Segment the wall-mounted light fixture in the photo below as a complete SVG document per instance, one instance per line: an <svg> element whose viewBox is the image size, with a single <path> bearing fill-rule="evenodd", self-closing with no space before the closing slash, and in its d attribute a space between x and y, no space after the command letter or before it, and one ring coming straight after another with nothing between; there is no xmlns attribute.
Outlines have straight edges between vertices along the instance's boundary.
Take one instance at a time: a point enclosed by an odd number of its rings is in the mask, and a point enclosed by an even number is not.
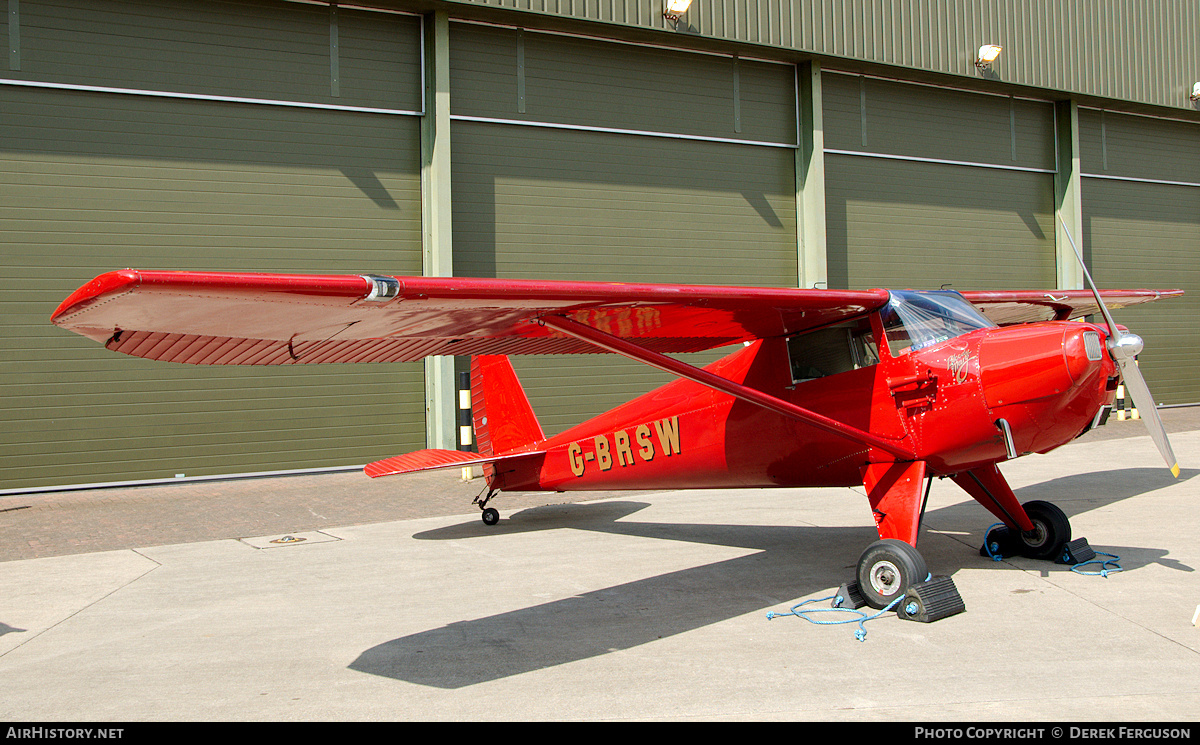
<svg viewBox="0 0 1200 745"><path fill-rule="evenodd" d="M1200 101L1200 82L1196 82L1193 87L1190 95L1190 99L1195 102Z"/></svg>
<svg viewBox="0 0 1200 745"><path fill-rule="evenodd" d="M985 71L989 69L991 64L997 59L1002 50L1001 46L989 44L984 44L978 50L975 62L976 67Z"/></svg>
<svg viewBox="0 0 1200 745"><path fill-rule="evenodd" d="M692 0L666 0L665 10L662 16L673 23L677 22L683 14L687 12Z"/></svg>

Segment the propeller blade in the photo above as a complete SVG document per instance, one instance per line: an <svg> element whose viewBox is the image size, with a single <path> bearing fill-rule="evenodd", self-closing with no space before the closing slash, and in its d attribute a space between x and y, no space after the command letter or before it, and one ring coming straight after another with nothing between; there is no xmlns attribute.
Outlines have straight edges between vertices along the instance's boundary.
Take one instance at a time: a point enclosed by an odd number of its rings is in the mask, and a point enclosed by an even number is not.
<svg viewBox="0 0 1200 745"><path fill-rule="evenodd" d="M1142 349L1142 339L1135 334L1122 334L1103 300L1097 287L1092 279L1080 252L1065 222L1060 215L1059 220L1066 236L1078 260L1082 271L1104 317L1110 332L1109 349L1110 355L1119 366L1122 379L1147 428L1150 435L1174 476L1179 477L1179 467L1149 388L1136 363L1135 357Z"/></svg>
<svg viewBox="0 0 1200 745"><path fill-rule="evenodd" d="M1150 391L1134 359L1124 357L1118 360L1123 381L1134 405L1145 423L1152 439L1175 477L1179 476L1179 466L1170 444L1163 424Z"/></svg>
<svg viewBox="0 0 1200 745"><path fill-rule="evenodd" d="M1085 278L1098 304L1100 311L1104 317L1110 332L1110 338L1118 342L1122 335L1103 300L1097 287L1092 279L1080 252L1063 218L1059 214L1058 219L1062 225L1064 233L1076 256Z"/></svg>

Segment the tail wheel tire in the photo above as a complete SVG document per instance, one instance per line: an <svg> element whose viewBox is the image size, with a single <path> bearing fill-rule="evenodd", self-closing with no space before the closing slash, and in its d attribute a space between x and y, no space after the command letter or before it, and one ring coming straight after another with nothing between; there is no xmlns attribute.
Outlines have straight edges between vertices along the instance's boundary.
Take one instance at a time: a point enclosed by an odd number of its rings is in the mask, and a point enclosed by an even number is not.
<svg viewBox="0 0 1200 745"><path fill-rule="evenodd" d="M489 508L482 509L482 520L485 525L492 526L496 525L499 521L500 517L499 512L494 508Z"/></svg>
<svg viewBox="0 0 1200 745"><path fill-rule="evenodd" d="M1053 504L1039 500L1026 503L1022 506L1034 527L1032 531L1020 533L1020 549L1023 556L1036 559L1055 559L1071 539L1071 528L1069 520L1063 511Z"/></svg>
<svg viewBox="0 0 1200 745"><path fill-rule="evenodd" d="M908 543L895 539L883 539L868 546L861 556L857 566L857 580L860 592L868 605L876 609L883 609L905 594L910 586L926 579L928 575L926 564L920 553Z"/></svg>

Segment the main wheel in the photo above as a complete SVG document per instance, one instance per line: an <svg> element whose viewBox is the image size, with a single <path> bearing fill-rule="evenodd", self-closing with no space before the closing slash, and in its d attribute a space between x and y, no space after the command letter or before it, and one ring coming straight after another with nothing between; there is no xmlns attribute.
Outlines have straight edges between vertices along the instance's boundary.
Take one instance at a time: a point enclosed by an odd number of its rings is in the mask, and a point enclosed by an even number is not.
<svg viewBox="0 0 1200 745"><path fill-rule="evenodd" d="M1071 539L1071 527L1067 517L1060 508L1048 502L1037 500L1021 505L1034 526L1033 531L1020 533L1021 553L1028 558L1043 559L1054 559L1061 553L1064 547Z"/></svg>
<svg viewBox="0 0 1200 745"><path fill-rule="evenodd" d="M857 566L857 579L860 591L867 604L876 609L884 608L903 595L910 586L927 578L928 572L924 559L916 549L906 542L895 539L882 539L868 546L861 556Z"/></svg>

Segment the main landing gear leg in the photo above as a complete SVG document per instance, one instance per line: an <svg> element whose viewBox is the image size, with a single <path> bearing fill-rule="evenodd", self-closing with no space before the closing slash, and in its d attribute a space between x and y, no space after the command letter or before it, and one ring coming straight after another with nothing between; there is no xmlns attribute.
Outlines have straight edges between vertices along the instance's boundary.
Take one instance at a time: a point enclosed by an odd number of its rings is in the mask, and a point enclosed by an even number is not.
<svg viewBox="0 0 1200 745"><path fill-rule="evenodd" d="M981 554L1006 556L1018 553L1029 558L1053 560L1061 556L1065 546L1071 539L1071 526L1067 517L1060 508L1048 502L1037 500L1020 504L995 464L972 469L952 476L953 480L1004 523L1004 527L988 531Z"/></svg>
<svg viewBox="0 0 1200 745"><path fill-rule="evenodd" d="M929 574L925 561L916 548L924 502L927 468L925 461L871 464L862 469L863 480L873 512L880 540L868 546L859 559L856 574L859 593L870 607L882 610L904 596L910 587L926 580Z"/></svg>

